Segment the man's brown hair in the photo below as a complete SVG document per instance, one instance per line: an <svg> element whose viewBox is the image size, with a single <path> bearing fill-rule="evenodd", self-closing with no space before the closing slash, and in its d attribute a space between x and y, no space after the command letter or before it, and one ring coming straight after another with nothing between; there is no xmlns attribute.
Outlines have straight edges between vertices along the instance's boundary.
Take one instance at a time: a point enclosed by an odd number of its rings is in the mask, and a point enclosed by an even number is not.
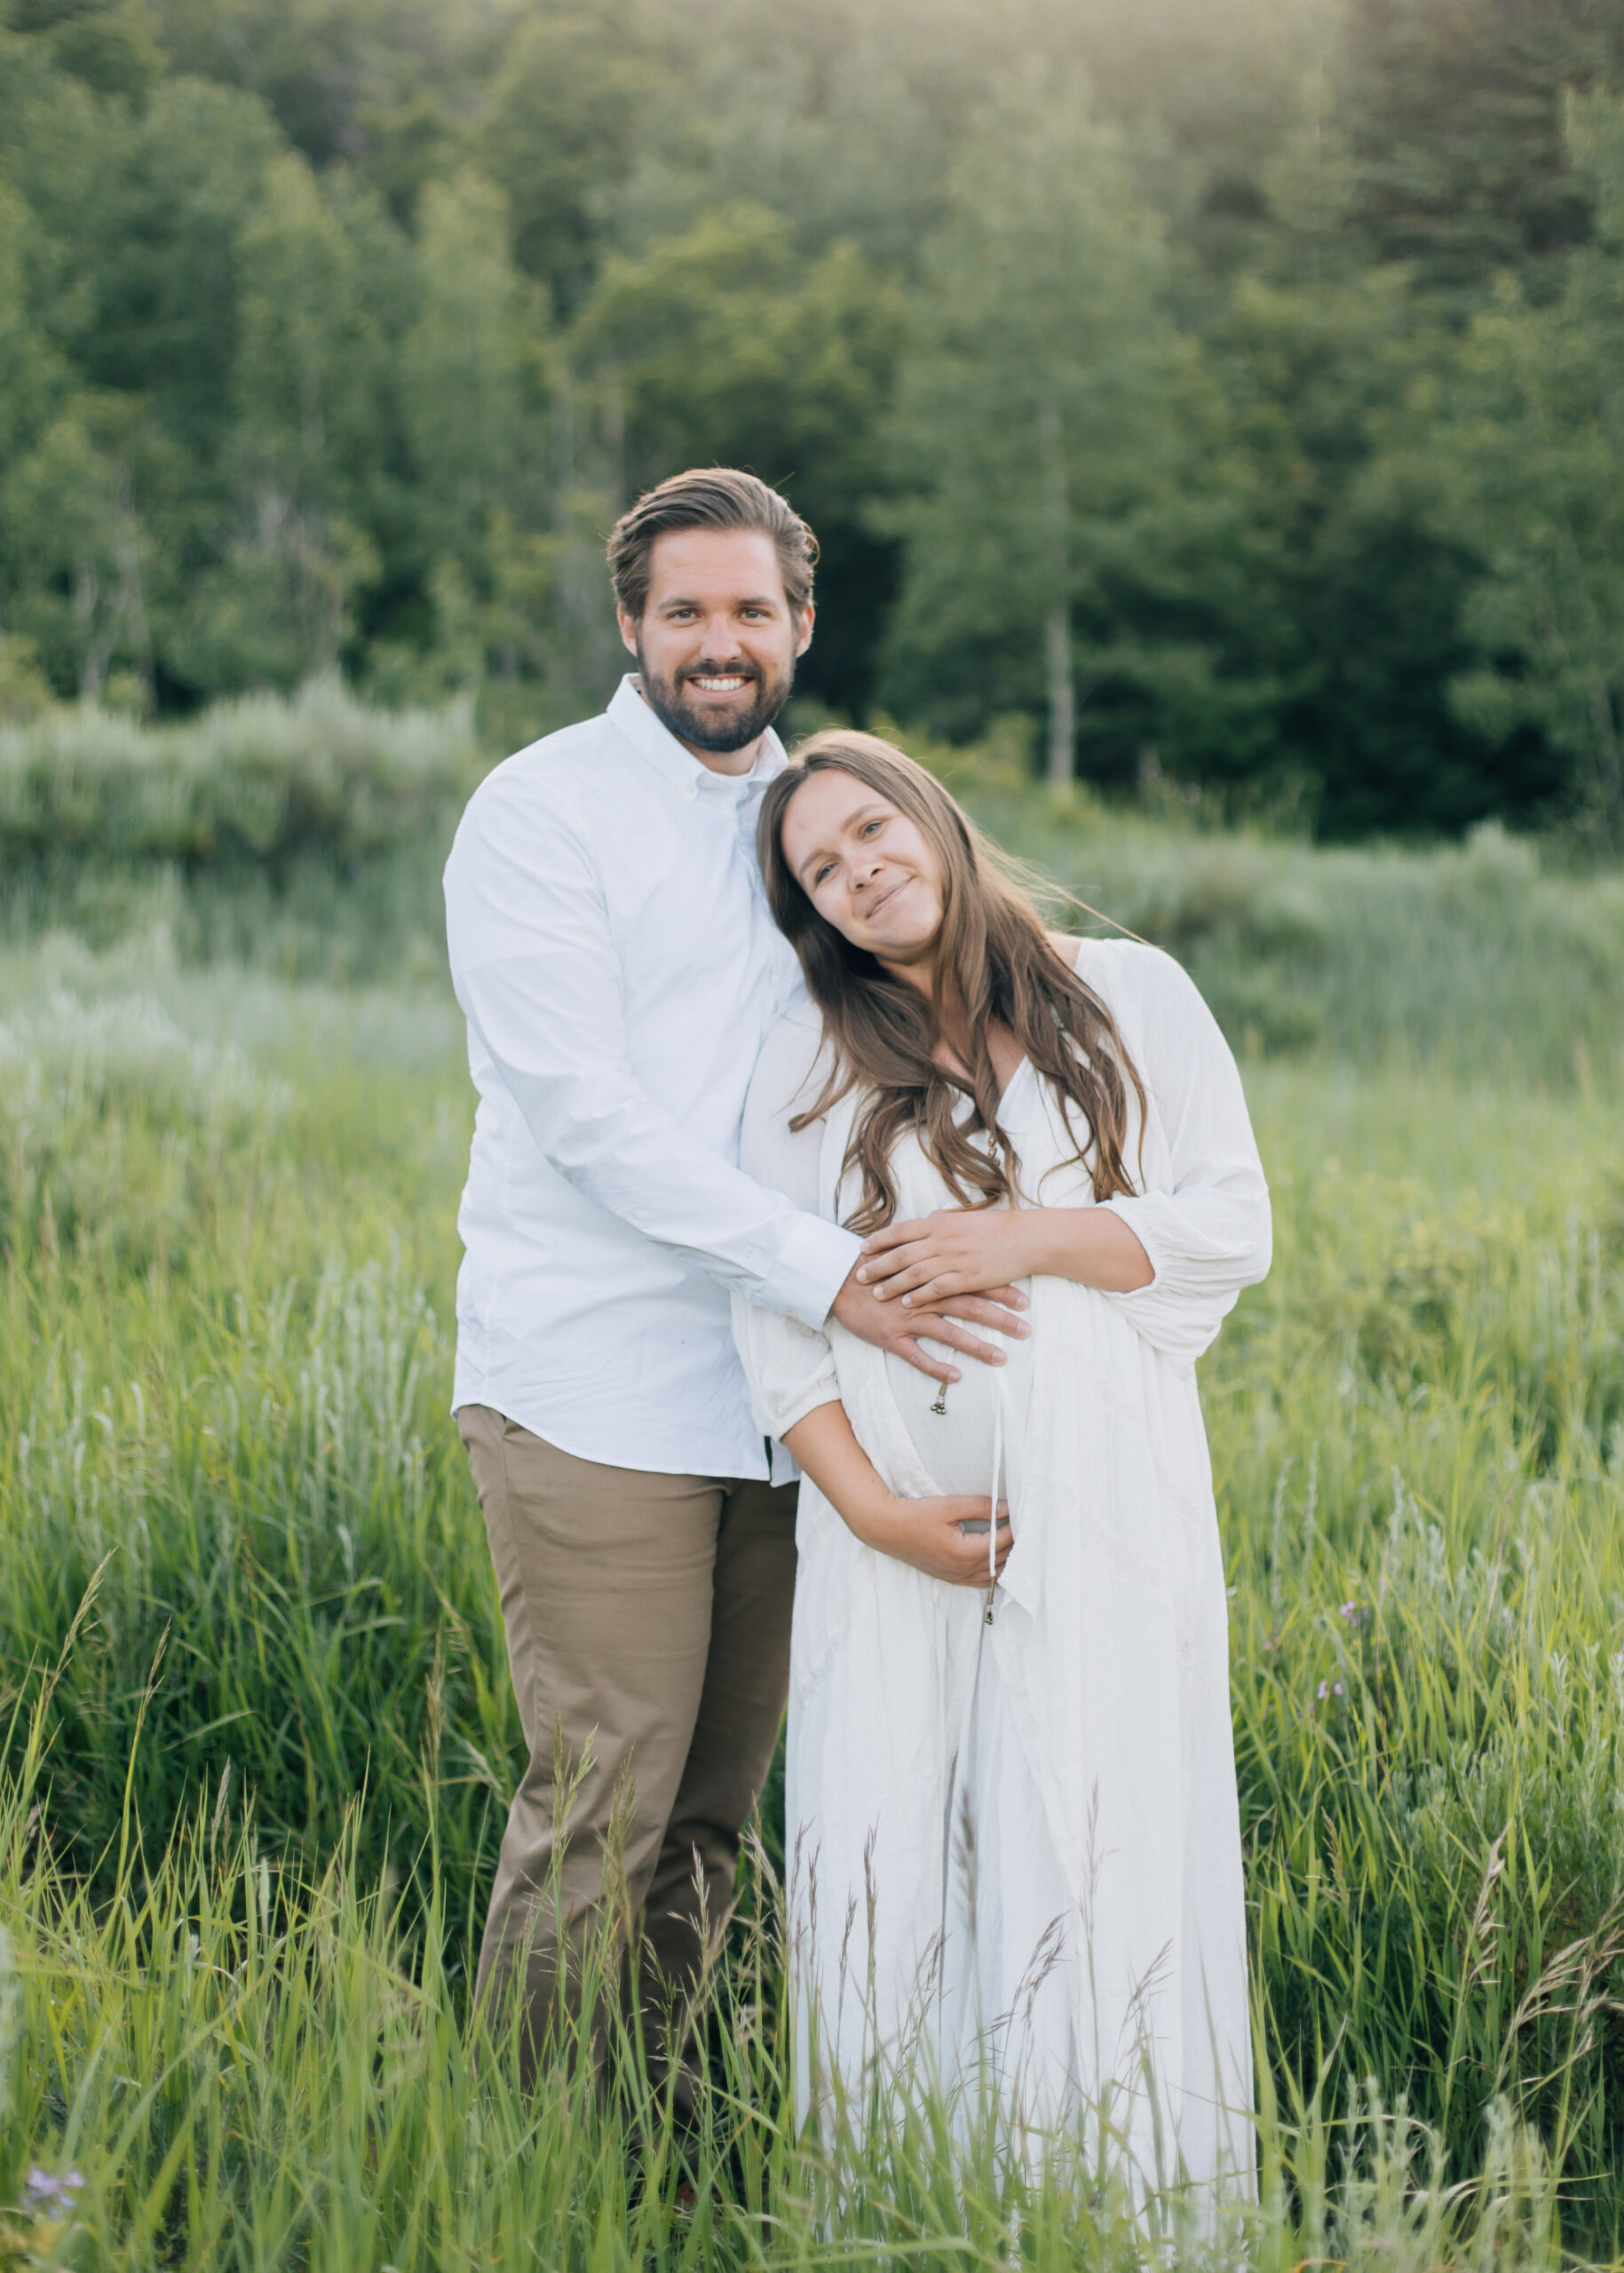
<svg viewBox="0 0 1624 2273"><path fill-rule="evenodd" d="M607 558L616 601L631 618L641 622L652 582L651 556L656 537L669 531L706 528L759 531L773 539L786 597L793 611L810 605L819 548L813 532L780 495L753 474L730 468L691 469L673 476L645 493L617 521L608 540Z"/></svg>

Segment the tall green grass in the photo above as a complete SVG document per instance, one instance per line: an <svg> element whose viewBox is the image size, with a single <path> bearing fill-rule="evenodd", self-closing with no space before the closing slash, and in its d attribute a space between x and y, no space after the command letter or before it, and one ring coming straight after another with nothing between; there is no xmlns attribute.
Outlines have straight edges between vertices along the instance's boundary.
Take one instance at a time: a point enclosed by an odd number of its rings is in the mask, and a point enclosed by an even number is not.
<svg viewBox="0 0 1624 2273"><path fill-rule="evenodd" d="M127 1825L109 1889L98 1902L41 1852L32 1810L41 1752L39 1717L15 1746L0 1794L0 2263L126 2269L306 2267L313 2273L418 2273L418 2269L792 2269L867 2264L1046 2273L1247 2264L1274 2273L1322 2261L1398 2272L1557 2266L1560 2211L1546 2155L1502 2102L1493 2111L1478 2174L1453 2186L1427 2130L1367 2098L1339 2122L1313 2105L1294 2122L1264 2116L1260 2198L1205 2208L1166 2187L1138 2201L1083 2142L1036 2166L1008 2138L994 2106L952 2104L901 2074L877 2090L864 2124L839 2107L805 2128L792 2119L775 1884L756 1849L745 1922L713 1959L685 2014L711 2056L697 2067L693 2111L681 2123L613 1994L614 1953L602 1936L584 1954L580 2021L553 2044L529 2095L517 2088L513 2024L468 2019L440 1960L445 1921L431 1855L427 1935L403 1937L394 1907L360 1881L348 1838L313 1881L281 1869L226 1805L200 1806L151 1854ZM598 2043L609 2048L607 2091L594 2076Z"/></svg>
<svg viewBox="0 0 1624 2273"><path fill-rule="evenodd" d="M380 719L327 688L294 705L248 704L160 735L80 713L0 741L0 2265L515 2265L1143 2262L1532 2263L1618 2249L1624 2192L1624 878L1576 875L1493 829L1454 849L1327 851L1025 790L998 752L932 753L998 834L1120 922L1182 954L1240 1046L1278 1210L1275 1271L1244 1300L1201 1374L1232 1592L1232 1675L1259 2023L1263 2205L1204 2239L1172 2213L1153 2248L1075 2162L1037 2188L907 2094L872 2138L797 2139L786 2107L772 1888L758 1878L711 1990L714 2093L701 2123L700 2210L678 2212L670 2116L629 2046L616 2098L599 2102L564 2056L528 2108L467 2035L467 1966L520 1748L482 1529L448 1415L455 1231L471 1104L439 936L438 864L479 757L457 719Z"/></svg>
<svg viewBox="0 0 1624 2273"><path fill-rule="evenodd" d="M1004 2181L961 2170L929 2110L899 2117L879 2162L853 2146L852 2201L833 2223L786 2116L771 2031L722 2014L719 2039L754 2045L710 2143L727 2208L674 2224L636 2174L664 2118L569 2098L562 2071L528 2112L469 2067L462 2029L469 1953L520 1751L483 1534L448 1414L455 1207L470 1118L458 1021L440 988L362 993L185 965L161 933L103 956L59 938L0 959L0 1666L12 1738L0 1898L28 2017L12 2064L0 2194L31 2160L85 2174L75 2245L87 2263L525 2263L512 2234L570 2234L556 2261L826 2262L828 2252L990 2265L1008 2245L1010 2202L979 2222L965 2195ZM1624 2216L1624 1154L1618 1091L1279 1060L1250 1064L1248 1081L1277 1203L1277 1265L1228 1325L1202 1378L1233 1596L1232 1682L1274 2194L1232 2249L1284 2268L1310 2254L1432 2263L1460 2251L1610 2253ZM1045 2262L1113 2253L1058 2174L1054 2207L1022 2204L1018 2225ZM1447 2204L1428 2158L1475 2191ZM739 2176L745 2098L757 2174ZM24 1774L20 1748L37 1719L40 1760ZM1395 2111L1347 2131L1355 2103Z"/></svg>

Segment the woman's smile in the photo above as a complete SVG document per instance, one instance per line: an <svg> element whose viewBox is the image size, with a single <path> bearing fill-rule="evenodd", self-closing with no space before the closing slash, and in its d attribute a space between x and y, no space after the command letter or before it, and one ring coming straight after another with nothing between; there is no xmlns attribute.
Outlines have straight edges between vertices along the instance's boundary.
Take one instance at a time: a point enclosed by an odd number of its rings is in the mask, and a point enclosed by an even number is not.
<svg viewBox="0 0 1624 2273"><path fill-rule="evenodd" d="M904 876L890 885L875 899L868 902L864 912L868 921L872 922L903 891L915 880L909 876Z"/></svg>

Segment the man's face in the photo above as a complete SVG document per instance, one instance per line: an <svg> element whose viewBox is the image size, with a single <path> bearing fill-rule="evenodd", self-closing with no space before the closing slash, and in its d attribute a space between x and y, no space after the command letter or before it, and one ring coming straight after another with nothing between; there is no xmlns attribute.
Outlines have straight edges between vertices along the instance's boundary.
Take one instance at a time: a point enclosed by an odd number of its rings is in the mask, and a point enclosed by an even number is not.
<svg viewBox="0 0 1624 2273"><path fill-rule="evenodd" d="M786 598L775 544L764 531L696 529L666 532L655 539L651 554L651 586L641 622L620 610L622 638L638 660L644 695L664 725L697 755L725 755L750 749L782 709L793 685L795 661L811 643L813 609L792 610Z"/></svg>

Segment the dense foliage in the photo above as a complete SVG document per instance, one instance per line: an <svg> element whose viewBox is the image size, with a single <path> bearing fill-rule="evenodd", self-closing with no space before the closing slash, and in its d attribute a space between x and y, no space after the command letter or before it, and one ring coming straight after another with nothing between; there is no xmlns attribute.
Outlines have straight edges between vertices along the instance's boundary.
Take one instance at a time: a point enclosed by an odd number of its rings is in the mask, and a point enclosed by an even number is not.
<svg viewBox="0 0 1624 2273"><path fill-rule="evenodd" d="M855 0L785 13L716 0L7 0L0 9L0 713L83 693L158 715L341 667L376 701L473 697L486 742L515 742L600 700L620 655L602 594L601 531L636 487L685 462L729 458L784 482L824 539L823 612L804 685L848 716L884 709L960 740L1020 714L1058 772L1205 783L1231 806L1292 804L1329 834L1567 814L1604 842L1624 828L1624 614L1618 482L1624 270L1624 0Z"/></svg>

